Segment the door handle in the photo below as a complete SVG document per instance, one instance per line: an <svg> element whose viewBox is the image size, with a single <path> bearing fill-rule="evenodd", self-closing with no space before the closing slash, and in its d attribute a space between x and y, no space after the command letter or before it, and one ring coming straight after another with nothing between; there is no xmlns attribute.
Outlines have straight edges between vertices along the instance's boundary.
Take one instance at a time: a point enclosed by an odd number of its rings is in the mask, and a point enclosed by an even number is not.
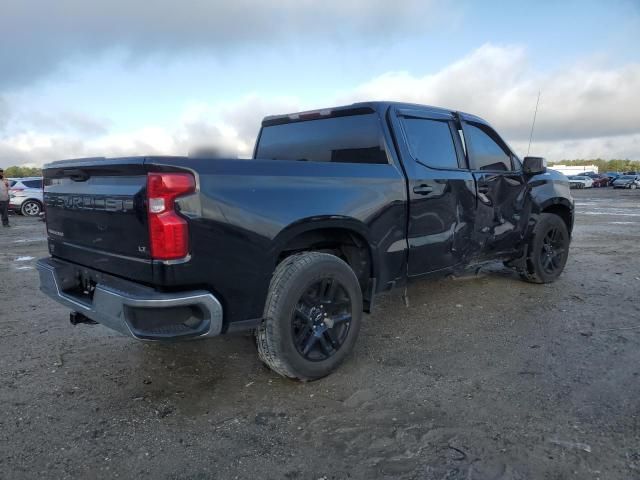
<svg viewBox="0 0 640 480"><path fill-rule="evenodd" d="M478 186L478 193L485 194L489 193L490 189L489 186L485 185L480 185L482 186Z"/></svg>
<svg viewBox="0 0 640 480"><path fill-rule="evenodd" d="M422 185L416 186L412 189L415 194L422 195L427 195L433 192L433 188L430 186L423 184Z"/></svg>

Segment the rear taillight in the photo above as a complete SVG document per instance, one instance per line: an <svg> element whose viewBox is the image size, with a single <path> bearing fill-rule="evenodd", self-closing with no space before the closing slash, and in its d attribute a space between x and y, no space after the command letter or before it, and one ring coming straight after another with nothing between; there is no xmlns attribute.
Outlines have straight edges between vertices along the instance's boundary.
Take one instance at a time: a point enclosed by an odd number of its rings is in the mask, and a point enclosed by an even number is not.
<svg viewBox="0 0 640 480"><path fill-rule="evenodd" d="M175 209L175 199L180 196L191 193L195 191L195 180L192 174L186 173L149 173L147 179L147 191L150 246L152 259L165 260L179 259L188 256L189 250L188 225L185 219L178 214Z"/></svg>

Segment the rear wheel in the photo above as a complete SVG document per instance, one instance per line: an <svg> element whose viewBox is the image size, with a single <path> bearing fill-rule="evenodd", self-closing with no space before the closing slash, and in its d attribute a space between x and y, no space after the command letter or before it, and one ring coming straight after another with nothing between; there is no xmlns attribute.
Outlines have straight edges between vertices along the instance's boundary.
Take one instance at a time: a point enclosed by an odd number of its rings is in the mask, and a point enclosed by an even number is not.
<svg viewBox="0 0 640 480"><path fill-rule="evenodd" d="M27 216L38 216L42 209L41 205L38 201L32 200L28 200L23 203L21 207L21 211L22 215Z"/></svg>
<svg viewBox="0 0 640 480"><path fill-rule="evenodd" d="M266 365L280 375L304 381L317 379L326 376L338 367L352 350L358 335L362 313L362 296L358 279L350 266L334 255L316 252L306 252L288 257L277 267L271 282L262 324L256 332L259 357Z"/></svg>
<svg viewBox="0 0 640 480"><path fill-rule="evenodd" d="M525 264L525 268L520 275L527 281L534 283L549 283L555 281L563 271L567 260L569 251L570 239L567 227L562 218L557 215L549 213L543 213L535 227L528 244L527 257Z"/></svg>

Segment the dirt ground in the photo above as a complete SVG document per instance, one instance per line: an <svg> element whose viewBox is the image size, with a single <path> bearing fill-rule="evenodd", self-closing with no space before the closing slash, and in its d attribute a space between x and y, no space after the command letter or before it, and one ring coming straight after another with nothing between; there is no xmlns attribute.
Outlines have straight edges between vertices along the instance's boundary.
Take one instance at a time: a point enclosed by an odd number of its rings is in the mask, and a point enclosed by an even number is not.
<svg viewBox="0 0 640 480"><path fill-rule="evenodd" d="M409 288L410 308L406 308L399 293L385 295L365 321L355 352L339 371L324 380L303 384L280 378L259 364L251 337L237 336L173 345L145 344L114 334L102 326L70 326L67 310L39 293L35 259L47 255L42 222L13 216L13 228L0 231L0 479L38 478L263 479L362 479L383 478L440 479L640 479L640 191L576 190L577 217L570 257L564 274L552 286L526 284L499 264L464 278L414 284Z"/></svg>

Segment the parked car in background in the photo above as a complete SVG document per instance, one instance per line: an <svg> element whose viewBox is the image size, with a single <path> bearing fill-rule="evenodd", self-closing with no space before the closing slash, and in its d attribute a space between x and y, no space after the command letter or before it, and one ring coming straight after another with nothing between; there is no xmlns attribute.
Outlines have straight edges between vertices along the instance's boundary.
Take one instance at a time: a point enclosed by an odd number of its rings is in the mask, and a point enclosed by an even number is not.
<svg viewBox="0 0 640 480"><path fill-rule="evenodd" d="M594 182L589 176L583 175L578 176L570 176L568 177L570 184L570 188L579 188L577 189L591 188L594 186Z"/></svg>
<svg viewBox="0 0 640 480"><path fill-rule="evenodd" d="M615 180L620 177L621 174L620 174L616 172L606 172L605 175L609 177L609 184L612 185Z"/></svg>
<svg viewBox="0 0 640 480"><path fill-rule="evenodd" d="M10 196L9 209L26 216L39 216L43 209L43 182L42 177L28 177L26 178L14 179L15 181L10 186L9 192Z"/></svg>
<svg viewBox="0 0 640 480"><path fill-rule="evenodd" d="M640 175L622 175L612 183L614 188L624 188L635 189L640 187Z"/></svg>
<svg viewBox="0 0 640 480"><path fill-rule="evenodd" d="M609 186L610 182L610 178L608 176L604 175L597 174L589 177L593 180L593 187L605 187Z"/></svg>

